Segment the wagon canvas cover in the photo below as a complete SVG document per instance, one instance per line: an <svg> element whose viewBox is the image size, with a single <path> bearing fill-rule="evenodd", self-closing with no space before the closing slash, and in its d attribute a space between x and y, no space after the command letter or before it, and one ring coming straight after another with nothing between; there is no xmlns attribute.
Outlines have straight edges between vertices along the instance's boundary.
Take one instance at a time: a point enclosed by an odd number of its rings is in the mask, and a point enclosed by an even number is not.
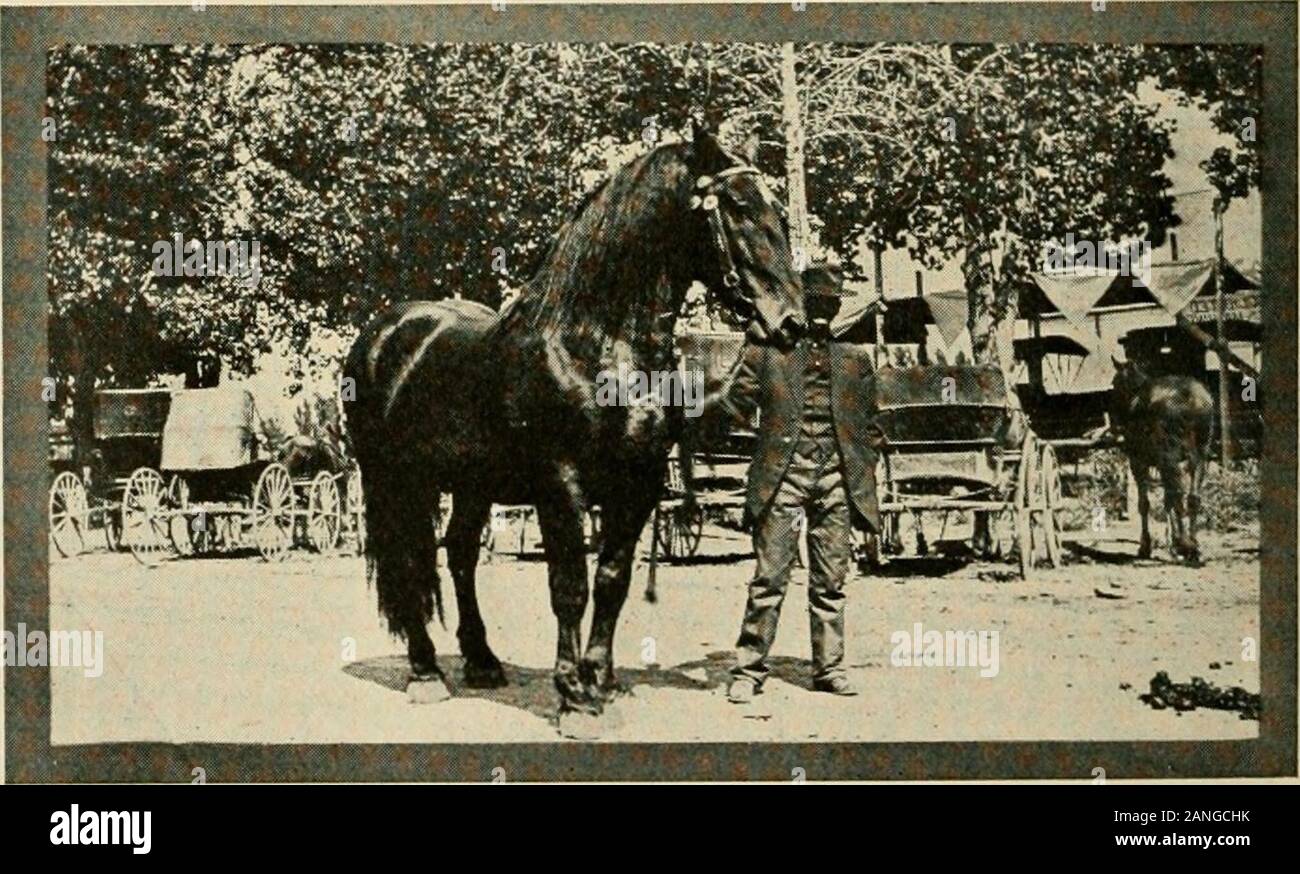
<svg viewBox="0 0 1300 874"><path fill-rule="evenodd" d="M252 396L246 389L219 388L187 390L174 395L164 431L161 467L165 470L219 470L236 468L253 462L255 408Z"/></svg>

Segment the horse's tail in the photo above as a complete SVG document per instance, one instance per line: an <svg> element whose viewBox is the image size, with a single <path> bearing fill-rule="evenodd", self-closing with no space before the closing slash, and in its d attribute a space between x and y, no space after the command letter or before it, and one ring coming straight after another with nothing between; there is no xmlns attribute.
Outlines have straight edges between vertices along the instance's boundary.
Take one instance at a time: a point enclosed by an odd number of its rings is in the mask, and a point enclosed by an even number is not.
<svg viewBox="0 0 1300 874"><path fill-rule="evenodd" d="M363 335L352 349L342 371L351 381L352 397L343 399L344 421L361 478L365 523L364 548L368 579L377 591L379 612L385 617L390 632L405 640L412 629L424 627L436 612L440 622L444 620L440 581L437 571L435 533L432 526L432 512L438 500L410 470L399 465L401 453L394 450L394 440L378 402L386 394L368 378L365 363L368 346Z"/></svg>
<svg viewBox="0 0 1300 874"><path fill-rule="evenodd" d="M425 625L436 612L440 623L444 621L441 581L437 569L437 547L431 514L439 496L422 489L416 477L395 475L392 470L362 455L358 458L361 474L366 525L365 552L368 578L376 588L379 608L391 632L405 639L408 629Z"/></svg>

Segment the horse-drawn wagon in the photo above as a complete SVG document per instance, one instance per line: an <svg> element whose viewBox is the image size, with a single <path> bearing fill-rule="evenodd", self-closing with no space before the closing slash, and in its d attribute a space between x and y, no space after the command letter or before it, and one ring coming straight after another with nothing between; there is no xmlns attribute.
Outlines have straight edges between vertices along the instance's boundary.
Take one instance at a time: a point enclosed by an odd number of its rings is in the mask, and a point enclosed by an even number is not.
<svg viewBox="0 0 1300 874"><path fill-rule="evenodd" d="M995 366L931 366L883 367L876 374L877 421L887 439L877 474L885 552L901 550L900 527L908 515L916 524L918 553L926 552L922 514L941 514L945 530L952 514L970 514L978 550L997 555L1018 554L1022 577L1029 575L1038 556L1055 566L1061 562L1061 533L1057 516L1061 508L1060 474L1053 445L1037 438L1001 370Z"/></svg>
<svg viewBox="0 0 1300 874"><path fill-rule="evenodd" d="M103 529L109 550L119 548L123 526L123 496L132 471L141 466L155 466L159 463L163 428L170 406L172 391L166 388L102 389L95 392L91 431L93 442L81 460L77 459L71 435L65 427L51 433L50 462L54 475L48 499L48 517L51 540L57 552L65 558L85 550L87 535L96 523Z"/></svg>
<svg viewBox="0 0 1300 874"><path fill-rule="evenodd" d="M297 540L319 550L330 549L338 540L344 510L335 476L324 470L310 477L293 478L285 464L264 457L255 428L257 413L251 394L246 390L223 387L177 391L173 396L162 434L159 468L143 466L133 471L126 484L122 499L123 542L142 563L153 566L173 556L253 545L265 560L282 560Z"/></svg>

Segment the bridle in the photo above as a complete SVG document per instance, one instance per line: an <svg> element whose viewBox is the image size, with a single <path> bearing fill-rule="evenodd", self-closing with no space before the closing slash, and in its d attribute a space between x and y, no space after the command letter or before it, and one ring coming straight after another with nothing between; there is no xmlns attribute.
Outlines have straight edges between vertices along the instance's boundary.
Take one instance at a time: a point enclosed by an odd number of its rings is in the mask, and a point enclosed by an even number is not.
<svg viewBox="0 0 1300 874"><path fill-rule="evenodd" d="M743 175L759 175L760 171L755 167L748 165L738 165L723 170L711 176L705 175L698 178L695 184L696 193L691 196L690 208L704 210L709 226L712 240L719 259L723 285L732 293L739 294L740 278L732 256L730 243L725 232L718 195L721 185L731 179Z"/></svg>

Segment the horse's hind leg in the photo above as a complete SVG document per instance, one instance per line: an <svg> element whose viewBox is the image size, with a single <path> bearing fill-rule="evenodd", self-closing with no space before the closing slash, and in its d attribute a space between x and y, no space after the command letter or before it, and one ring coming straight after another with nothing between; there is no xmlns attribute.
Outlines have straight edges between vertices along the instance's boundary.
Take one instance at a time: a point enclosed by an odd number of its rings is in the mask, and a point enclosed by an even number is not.
<svg viewBox="0 0 1300 874"><path fill-rule="evenodd" d="M1194 481L1194 473L1192 463L1187 460L1179 460L1162 469L1162 476L1165 494L1165 503L1171 529L1172 551L1176 559L1180 557L1192 562L1199 561L1198 550L1193 537L1189 536L1190 524L1189 497Z"/></svg>
<svg viewBox="0 0 1300 874"><path fill-rule="evenodd" d="M1144 465L1135 461L1130 466L1138 489L1138 511L1140 519L1141 531L1138 558L1143 559L1151 558L1152 550L1149 516L1150 516L1150 504L1148 468Z"/></svg>
<svg viewBox="0 0 1300 874"><path fill-rule="evenodd" d="M1191 486L1188 496L1188 519L1190 530L1190 540L1197 559L1199 559L1198 520L1201 503L1199 494L1205 473L1205 459L1199 456L1192 461L1192 471Z"/></svg>
<svg viewBox="0 0 1300 874"><path fill-rule="evenodd" d="M452 512L445 537L449 569L453 577L459 617L457 636L464 659L464 679L467 686L478 688L494 688L506 685L506 677L499 661L489 648L477 598L475 572L480 550L481 535L489 516L491 504L475 495L461 492L454 495Z"/></svg>
<svg viewBox="0 0 1300 874"><path fill-rule="evenodd" d="M442 673L437 664L435 648L426 626L436 609L441 612L435 533L431 519L439 495L422 484L386 475L374 466L362 464L362 473L366 483L364 496L368 531L366 550L379 598L379 607L391 630L406 640L410 665L407 692L414 703L431 703L449 697Z"/></svg>

